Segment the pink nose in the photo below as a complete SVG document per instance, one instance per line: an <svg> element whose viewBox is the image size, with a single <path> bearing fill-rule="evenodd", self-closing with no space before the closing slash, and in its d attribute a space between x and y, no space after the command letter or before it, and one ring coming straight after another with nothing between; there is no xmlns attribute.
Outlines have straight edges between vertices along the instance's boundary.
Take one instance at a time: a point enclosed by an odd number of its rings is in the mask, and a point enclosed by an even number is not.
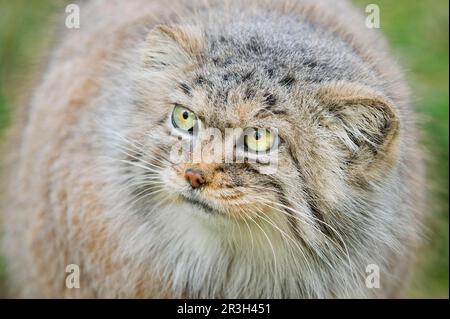
<svg viewBox="0 0 450 319"><path fill-rule="evenodd" d="M193 188L198 188L201 186L205 183L205 181L202 175L202 172L198 170L188 169L187 168L184 175L186 179L190 184Z"/></svg>

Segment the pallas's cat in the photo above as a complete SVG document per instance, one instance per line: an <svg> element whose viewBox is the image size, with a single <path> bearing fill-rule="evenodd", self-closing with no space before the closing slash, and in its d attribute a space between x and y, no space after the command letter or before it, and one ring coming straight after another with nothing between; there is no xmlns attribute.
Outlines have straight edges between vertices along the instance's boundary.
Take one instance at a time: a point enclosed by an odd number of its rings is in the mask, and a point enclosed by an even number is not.
<svg viewBox="0 0 450 319"><path fill-rule="evenodd" d="M345 1L145 1L80 1L80 29L65 29L56 42L47 65L15 130L13 154L7 167L8 189L4 214L5 247L13 290L20 296L57 297L271 297L306 298L387 297L399 295L407 280L419 240L423 197L423 171L413 111L405 82L378 32L366 27L364 16ZM79 269L79 288L67 287L67 269Z"/></svg>

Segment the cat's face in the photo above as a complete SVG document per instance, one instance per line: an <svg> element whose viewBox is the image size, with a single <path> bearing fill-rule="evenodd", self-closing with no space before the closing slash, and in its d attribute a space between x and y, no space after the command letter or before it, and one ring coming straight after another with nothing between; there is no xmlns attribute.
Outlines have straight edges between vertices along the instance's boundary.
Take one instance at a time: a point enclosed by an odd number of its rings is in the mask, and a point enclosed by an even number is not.
<svg viewBox="0 0 450 319"><path fill-rule="evenodd" d="M208 43L200 31L188 27L164 26L153 31L143 52L143 63L139 75L135 105L136 113L124 140L123 148L124 162L131 173L134 201L162 205L188 205L199 215L211 219L275 224L282 229L310 239L315 236L333 236L333 225L345 224L345 210L350 194L368 190L370 182L380 177L395 159L393 142L397 133L395 115L387 100L372 90L353 83L308 83L302 80L301 70L293 71L286 67L286 63L271 63L271 59L240 55L239 51L230 49L228 54L215 54L218 48ZM256 39L250 38L249 44L258 56ZM217 43L226 41L218 37Z"/></svg>

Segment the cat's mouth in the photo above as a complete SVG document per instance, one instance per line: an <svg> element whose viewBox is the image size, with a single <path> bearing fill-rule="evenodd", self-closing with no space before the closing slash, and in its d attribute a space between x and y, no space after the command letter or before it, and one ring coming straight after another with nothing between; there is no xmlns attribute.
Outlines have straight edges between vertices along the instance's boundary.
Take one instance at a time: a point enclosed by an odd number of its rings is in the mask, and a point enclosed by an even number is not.
<svg viewBox="0 0 450 319"><path fill-rule="evenodd" d="M209 214L222 214L224 213L221 209L215 208L212 204L205 200L201 199L198 198L198 197L182 193L181 196L183 200L191 204L196 207Z"/></svg>

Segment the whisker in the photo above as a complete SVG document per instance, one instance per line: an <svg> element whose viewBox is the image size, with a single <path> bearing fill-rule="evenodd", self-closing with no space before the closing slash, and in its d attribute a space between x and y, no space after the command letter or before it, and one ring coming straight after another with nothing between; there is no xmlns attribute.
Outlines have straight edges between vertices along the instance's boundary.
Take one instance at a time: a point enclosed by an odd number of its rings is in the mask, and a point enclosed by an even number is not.
<svg viewBox="0 0 450 319"><path fill-rule="evenodd" d="M267 222L273 227L277 230L279 231L282 236L283 240L285 240L288 245L291 249L292 247L286 240L287 238L288 239L292 242L302 255L310 272L312 273L312 269L310 267L308 260L303 251L297 242L285 232L277 226L273 220L265 213L260 209L258 209L258 212L264 215L266 218L260 215L258 216Z"/></svg>

